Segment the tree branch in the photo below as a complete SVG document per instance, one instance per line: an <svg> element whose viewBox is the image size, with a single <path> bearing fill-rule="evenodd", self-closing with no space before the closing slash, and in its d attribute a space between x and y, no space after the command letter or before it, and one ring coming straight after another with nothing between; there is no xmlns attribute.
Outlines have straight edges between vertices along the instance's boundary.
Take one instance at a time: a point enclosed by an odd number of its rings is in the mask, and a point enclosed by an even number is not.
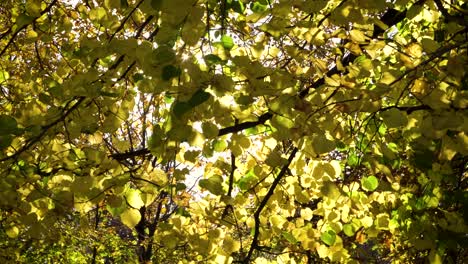
<svg viewBox="0 0 468 264"><path fill-rule="evenodd" d="M278 175L273 182L268 192L262 200L259 206L255 212L254 215L255 226L254 229L254 236L248 253L246 257L242 263L249 263L252 256L253 252L258 246L258 241L260 225L260 215L262 211L273 194L276 188L279 183L285 176L287 171L290 164L294 158L298 150L295 146L288 159L288 161L282 168Z"/></svg>
<svg viewBox="0 0 468 264"><path fill-rule="evenodd" d="M250 128L254 127L258 125L263 124L268 120L272 118L273 115L271 113L267 112L268 113L263 114L259 117L257 121L251 121L238 124L237 124L233 126L224 128L219 130L218 136L226 135L227 134L234 133Z"/></svg>
<svg viewBox="0 0 468 264"><path fill-rule="evenodd" d="M27 150L36 143L40 141L45 134L46 134L48 130L60 122L64 121L70 114L72 112L85 100L85 97L77 97L79 98L75 98L72 100L78 99L78 101L72 106L63 113L59 118L47 125L43 126L41 132L36 136L27 141L26 144L12 155L8 156L4 158L0 159L0 162L5 161L9 159L15 158L25 151Z"/></svg>
<svg viewBox="0 0 468 264"><path fill-rule="evenodd" d="M390 9L379 19L389 27L395 25L406 17L406 10L400 12L394 9ZM299 94L299 98L303 99L308 95L309 91L313 88L317 88L325 83L325 77L329 77L340 72L337 66L335 66L329 70L325 75L325 76L315 81L302 90ZM342 66L347 66L358 57L351 53L343 57L342 62ZM372 37L374 39L385 31L379 27L374 29ZM421 4L427 0L420 0L414 4L416 5Z"/></svg>
<svg viewBox="0 0 468 264"><path fill-rule="evenodd" d="M40 15L32 20L29 24L24 25L14 32L12 36L9 40L6 45L0 52L0 57L4 55L4 54L8 48L13 42L16 37L19 33L21 31L31 24L35 22L38 19L44 14L50 11L51 8L56 4L58 0L53 0L41 13L40 11ZM8 29L7 33L12 31Z"/></svg>

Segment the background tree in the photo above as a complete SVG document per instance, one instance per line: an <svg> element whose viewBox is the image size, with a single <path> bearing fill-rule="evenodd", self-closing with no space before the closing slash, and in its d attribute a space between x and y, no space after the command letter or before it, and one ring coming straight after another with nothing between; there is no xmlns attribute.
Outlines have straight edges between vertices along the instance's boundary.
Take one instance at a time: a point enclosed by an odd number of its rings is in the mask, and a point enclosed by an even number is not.
<svg viewBox="0 0 468 264"><path fill-rule="evenodd" d="M12 262L120 263L124 262L185 263L193 262L238 263L389 262L465 263L467 259L468 153L467 5L461 1L426 0L376 1L346 0L313 1L227 0L98 0L76 1L54 0L9 1L0 3L0 226L0 258Z"/></svg>

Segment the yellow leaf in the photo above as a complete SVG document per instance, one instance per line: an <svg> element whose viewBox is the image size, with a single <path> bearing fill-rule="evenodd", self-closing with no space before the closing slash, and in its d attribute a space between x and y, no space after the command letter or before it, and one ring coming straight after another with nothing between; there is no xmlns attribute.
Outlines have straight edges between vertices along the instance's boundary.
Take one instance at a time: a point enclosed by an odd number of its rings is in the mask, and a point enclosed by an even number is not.
<svg viewBox="0 0 468 264"><path fill-rule="evenodd" d="M365 228L371 227L373 225L373 221L372 217L368 216L365 217L361 219L360 220L362 224Z"/></svg>
<svg viewBox="0 0 468 264"><path fill-rule="evenodd" d="M367 38L363 32L358 30L353 29L353 30L350 31L350 36L353 41L359 43L363 43L365 42Z"/></svg>
<svg viewBox="0 0 468 264"><path fill-rule="evenodd" d="M139 210L131 208L127 208L120 216L122 223L129 227L129 228L133 228L138 224L141 219L141 215L139 211Z"/></svg>
<svg viewBox="0 0 468 264"><path fill-rule="evenodd" d="M439 154L439 159L443 160L447 160L449 161L456 155L457 151L457 145L449 136L445 135L442 139L442 143L441 150Z"/></svg>
<svg viewBox="0 0 468 264"><path fill-rule="evenodd" d="M149 168L150 171L148 177L151 181L155 182L156 184L160 186L164 186L168 181L168 179L166 173L162 170L158 168L153 168L152 166L148 166L152 168L152 169Z"/></svg>
<svg viewBox="0 0 468 264"><path fill-rule="evenodd" d="M287 220L283 217L279 215L274 215L270 217L269 220L272 226L279 228L282 228L283 225L286 221Z"/></svg>
<svg viewBox="0 0 468 264"><path fill-rule="evenodd" d="M15 226L11 226L13 227L8 228L6 231L7 236L11 238L15 238L17 237L19 233L19 229Z"/></svg>
<svg viewBox="0 0 468 264"><path fill-rule="evenodd" d="M239 241L235 240L230 236L229 235L224 238L222 247L225 252L229 254L230 254L239 250L240 249L240 245Z"/></svg>
<svg viewBox="0 0 468 264"><path fill-rule="evenodd" d="M145 205L145 204L142 199L138 190L132 189L130 189L126 192L125 197L127 202L132 208L136 208L138 209Z"/></svg>
<svg viewBox="0 0 468 264"><path fill-rule="evenodd" d="M430 264L441 264L443 263L442 260L441 256L439 254L436 249L432 248L434 249L431 249L429 256L429 260Z"/></svg>
<svg viewBox="0 0 468 264"><path fill-rule="evenodd" d="M337 75L335 75L330 78L330 77L325 76L325 83L330 86L337 87L341 86L340 85L339 76Z"/></svg>

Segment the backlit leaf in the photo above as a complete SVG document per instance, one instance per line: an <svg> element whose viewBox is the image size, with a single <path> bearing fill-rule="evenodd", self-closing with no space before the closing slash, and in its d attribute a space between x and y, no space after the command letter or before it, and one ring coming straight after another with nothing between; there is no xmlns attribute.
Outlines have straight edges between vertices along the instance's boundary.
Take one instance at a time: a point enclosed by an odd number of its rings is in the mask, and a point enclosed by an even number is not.
<svg viewBox="0 0 468 264"><path fill-rule="evenodd" d="M379 184L378 179L374 176L370 176L368 177L363 177L361 180L361 185L364 190L369 191L373 191L377 188Z"/></svg>
<svg viewBox="0 0 468 264"><path fill-rule="evenodd" d="M223 188L222 186L223 180L222 176L218 175L214 175L207 179L203 179L199 181L199 186L207 190L211 193L216 195L220 195L223 194Z"/></svg>
<svg viewBox="0 0 468 264"><path fill-rule="evenodd" d="M123 224L130 228L134 228L140 221L141 219L141 215L139 211L139 210L132 208L127 208L120 216L120 218Z"/></svg>
<svg viewBox="0 0 468 264"><path fill-rule="evenodd" d="M132 208L136 208L137 209L141 208L145 204L142 199L138 190L133 189L129 189L125 195L126 201Z"/></svg>
<svg viewBox="0 0 468 264"><path fill-rule="evenodd" d="M233 40L230 36L224 35L221 38L221 42L224 48L229 50L230 48L231 50L234 46L234 42Z"/></svg>
<svg viewBox="0 0 468 264"><path fill-rule="evenodd" d="M331 246L335 244L336 237L336 233L332 230L328 230L328 231L323 232L320 237L320 238L326 245Z"/></svg>

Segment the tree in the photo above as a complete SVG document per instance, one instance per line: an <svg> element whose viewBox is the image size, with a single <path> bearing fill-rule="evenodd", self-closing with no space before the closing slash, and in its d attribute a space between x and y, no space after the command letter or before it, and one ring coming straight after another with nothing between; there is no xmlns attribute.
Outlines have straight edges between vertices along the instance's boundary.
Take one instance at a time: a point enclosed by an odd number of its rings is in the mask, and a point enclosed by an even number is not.
<svg viewBox="0 0 468 264"><path fill-rule="evenodd" d="M399 263L465 263L468 259L468 174L468 73L468 9L463 0L421 0L379 1L349 0L290 1L278 0L77 0L10 0L0 3L0 245L2 262L143 263L268 263L360 262Z"/></svg>

